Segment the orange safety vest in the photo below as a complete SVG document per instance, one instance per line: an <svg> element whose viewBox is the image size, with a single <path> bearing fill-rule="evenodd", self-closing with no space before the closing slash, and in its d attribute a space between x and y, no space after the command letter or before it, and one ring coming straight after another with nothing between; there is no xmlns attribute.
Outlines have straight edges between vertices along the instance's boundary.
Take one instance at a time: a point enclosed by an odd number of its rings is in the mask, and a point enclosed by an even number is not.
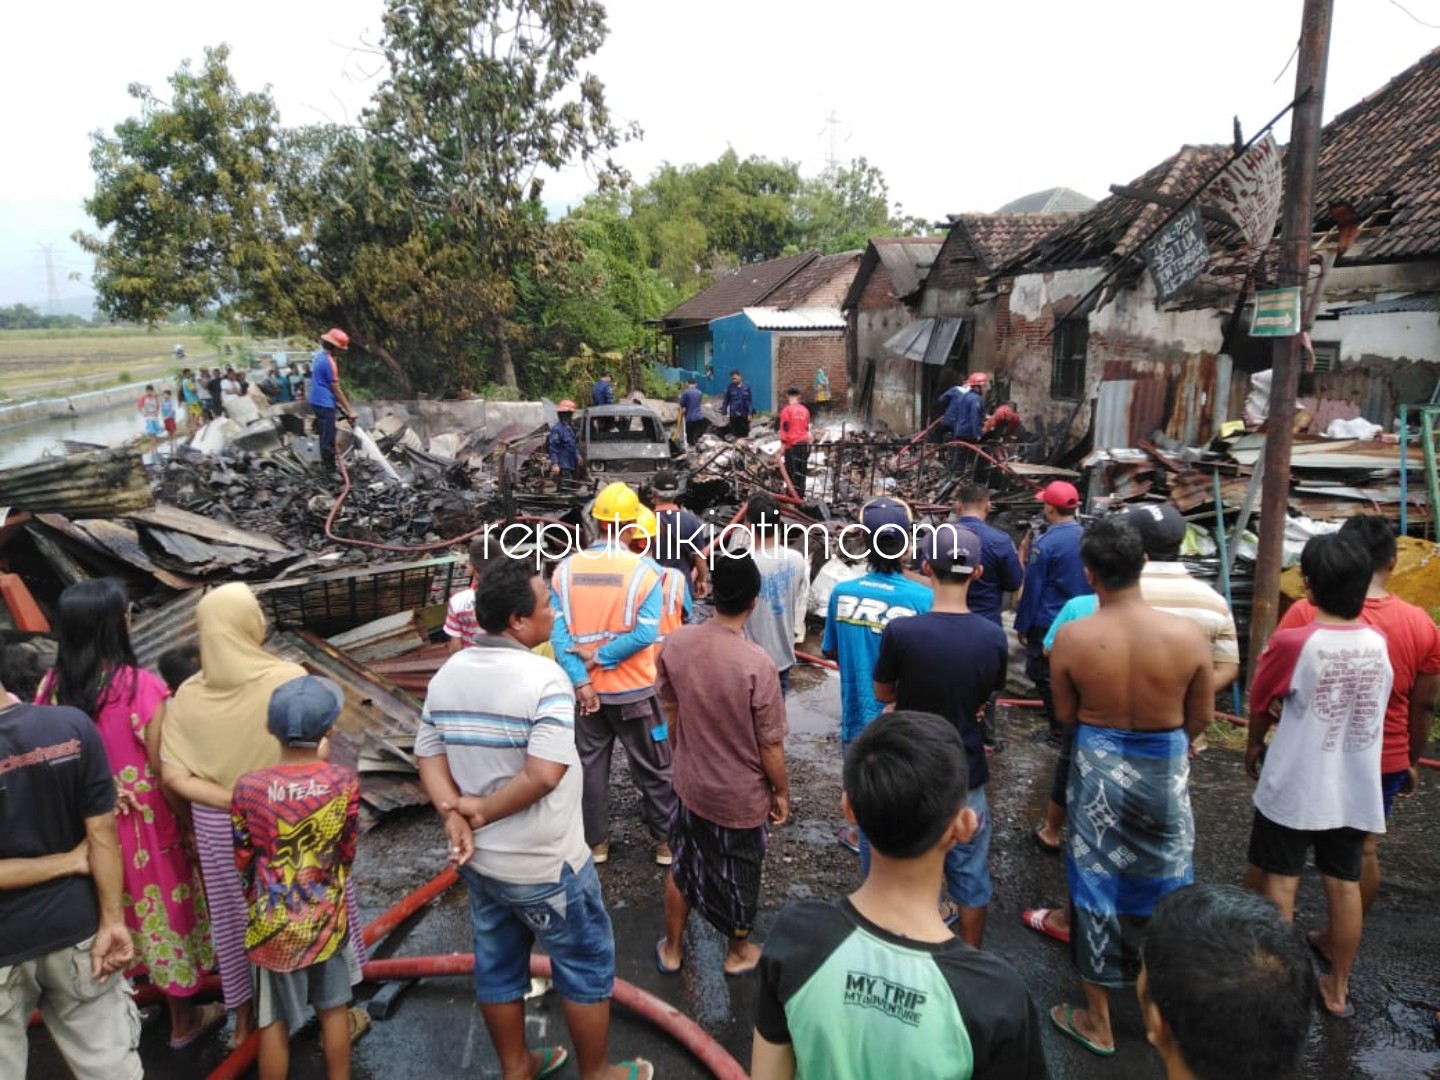
<svg viewBox="0 0 1440 1080"><path fill-rule="evenodd" d="M599 645L635 629L642 604L661 579L658 565L615 544L577 552L564 560L555 573L551 583L572 641L578 645ZM610 670L595 668L589 672L592 687L600 697L629 695L637 698L656 683L655 649L644 647Z"/></svg>
<svg viewBox="0 0 1440 1080"><path fill-rule="evenodd" d="M660 643L676 629L683 624L687 585L685 577L678 569L671 567L662 567L662 612L659 629Z"/></svg>

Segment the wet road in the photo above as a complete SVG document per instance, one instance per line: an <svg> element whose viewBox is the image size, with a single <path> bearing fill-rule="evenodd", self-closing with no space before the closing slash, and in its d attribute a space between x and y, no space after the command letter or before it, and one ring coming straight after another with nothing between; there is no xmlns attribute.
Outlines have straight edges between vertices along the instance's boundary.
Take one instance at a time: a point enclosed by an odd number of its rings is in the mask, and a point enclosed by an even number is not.
<svg viewBox="0 0 1440 1080"><path fill-rule="evenodd" d="M1351 987L1357 1016L1350 1022L1316 1019L1303 1074L1328 1078L1440 1076L1440 1052L1428 1030L1425 1009L1440 1006L1440 910L1435 901L1440 865L1434 838L1440 829L1440 775L1430 772L1417 798L1400 802L1381 850L1386 880L1381 899L1370 915ZM1036 721L1016 712L1006 718L1007 751L993 758L990 797L995 816L992 868L996 887L986 944L1020 970L1041 1009L1082 998L1065 948L1020 926L1021 909L1064 898L1061 859L1040 854L1028 841L1047 794L1054 751L1029 741ZM662 931L662 871L650 864L633 791L619 768L615 780L615 858L601 871L616 932L619 976L658 995L700 1021L741 1063L748 1063L754 984L719 975L722 940L696 918L688 928L686 969L680 976L660 976L653 966L653 948ZM776 833L767 856L764 904L756 936L762 941L778 906L788 898L837 895L858 883L858 861L833 843L838 816L838 687L834 675L808 669L797 674L788 747L796 805L794 821ZM400 1000L399 1007L355 1048L354 1075L361 1080L406 1076L498 1076L495 1058L463 977L417 983ZM1205 881L1238 882L1242 872L1250 818L1249 788L1238 752L1212 748L1195 764L1192 792L1198 830L1197 877ZM357 870L365 916L370 918L429 877L443 864L439 832L428 812L387 822L364 839ZM1138 1008L1129 992L1114 995L1118 1057L1102 1062L1047 1027L1045 1039L1053 1076L1060 1078L1162 1078L1158 1059L1144 1042ZM467 951L469 931L463 892L457 889L385 943L383 956ZM612 1029L612 1058L641 1055L655 1061L660 1077L703 1076L693 1059L668 1039L617 1008ZM147 1024L143 1047L149 1076L202 1077L224 1056L219 1037L179 1055L165 1048L165 1023ZM549 993L526 1009L532 1045L568 1041L558 1001ZM324 1076L318 1041L312 1030L296 1038L291 1075L308 1080ZM1296 919L1309 927L1325 920L1319 880L1311 871L1302 881ZM65 1076L43 1036L34 1036L31 1076Z"/></svg>

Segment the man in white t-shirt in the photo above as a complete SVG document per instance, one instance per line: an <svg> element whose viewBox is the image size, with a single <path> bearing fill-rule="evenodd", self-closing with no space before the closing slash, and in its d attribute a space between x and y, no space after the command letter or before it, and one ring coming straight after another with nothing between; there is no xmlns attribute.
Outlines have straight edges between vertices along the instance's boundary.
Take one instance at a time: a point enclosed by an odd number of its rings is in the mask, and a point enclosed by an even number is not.
<svg viewBox="0 0 1440 1080"><path fill-rule="evenodd" d="M1264 875L1261 891L1290 921L1307 852L1313 847L1328 904L1331 972L1319 980L1325 1010L1342 1019L1354 1014L1348 999L1348 976L1358 950L1363 918L1359 883L1367 834L1385 832L1381 769L1384 716L1393 678L1385 637L1361 620L1371 569L1369 552L1352 537L1337 533L1313 537L1302 552L1301 571L1307 598L1318 608L1314 623L1275 633L1259 660L1251 687L1247 770L1258 782L1254 797L1255 812L1249 844L1249 864ZM1267 748L1264 739L1281 705L1277 731Z"/></svg>
<svg viewBox="0 0 1440 1080"><path fill-rule="evenodd" d="M761 592L757 603L745 624L744 637L763 649L776 665L783 693L788 694L790 672L796 661L795 645L804 639L806 610L810 587L809 568L805 555L783 543L783 526L777 504L769 495L760 492L749 499L744 520L755 538L750 553L761 575Z"/></svg>
<svg viewBox="0 0 1440 1080"><path fill-rule="evenodd" d="M469 889L475 960L475 994L505 1075L552 1075L569 1056L559 1045L531 1053L526 1044L523 999L530 986L529 955L537 940L550 958L555 988L562 1000L581 1076L624 1075L649 1079L654 1070L646 1061L607 1066L608 1017L615 972L614 938L597 873L584 837L581 814L582 776L574 738L575 691L560 665L529 650L549 639L554 618L547 587L529 563L504 558L489 564L475 594L475 616L484 635L450 658L430 682L415 747L422 783L442 818L452 864L457 866Z"/></svg>

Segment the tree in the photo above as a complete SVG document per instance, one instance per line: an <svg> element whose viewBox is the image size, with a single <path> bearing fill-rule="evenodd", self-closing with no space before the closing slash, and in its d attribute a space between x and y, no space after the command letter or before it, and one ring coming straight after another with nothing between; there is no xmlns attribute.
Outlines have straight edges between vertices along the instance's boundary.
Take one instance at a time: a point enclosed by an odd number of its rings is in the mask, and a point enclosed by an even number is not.
<svg viewBox="0 0 1440 1080"><path fill-rule="evenodd" d="M862 156L844 167L837 167L806 183L795 201L796 231L801 249L813 248L830 253L864 248L871 236L922 235L928 228L923 220L904 216L898 204L892 208L885 179L881 171Z"/></svg>
<svg viewBox="0 0 1440 1080"><path fill-rule="evenodd" d="M415 223L422 223L452 269L474 283L460 304L447 305L462 338L484 332L495 349L498 381L516 387L518 379L511 348L516 332L510 321L517 300L512 270L522 264L539 279L558 271L572 253L566 234L549 228L541 205L541 168L558 168L577 159L594 167L602 189L626 179L607 155L627 136L611 120L600 81L579 66L599 49L606 35L603 6L595 0L390 0L385 11L381 49L390 71L363 123L384 151L382 169L399 182L392 192Z"/></svg>

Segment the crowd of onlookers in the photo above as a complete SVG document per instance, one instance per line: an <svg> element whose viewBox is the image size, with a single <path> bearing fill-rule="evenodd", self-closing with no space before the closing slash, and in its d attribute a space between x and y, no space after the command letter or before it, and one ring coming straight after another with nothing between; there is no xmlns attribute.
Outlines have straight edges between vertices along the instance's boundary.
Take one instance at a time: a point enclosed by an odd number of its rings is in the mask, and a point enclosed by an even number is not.
<svg viewBox="0 0 1440 1080"><path fill-rule="evenodd" d="M1080 524L1078 491L1059 480L1038 495L1048 529L1023 553L988 523L988 491L962 487L955 520L914 545L909 507L890 497L867 502L859 520L870 539L865 572L832 588L821 648L840 672L844 841L860 854L862 882L850 896L793 904L755 941L767 837L790 817L785 705L810 586L807 562L782 542L777 502L758 494L744 510L753 543L707 549L702 525L676 504L676 478L662 473L648 505L623 483L604 487L589 509L596 541L548 569L472 547L472 586L451 599L444 628L455 650L430 683L415 747L421 778L470 896L475 996L506 1077L552 1076L574 1055L579 1076L642 1080L655 1072L648 1061L609 1062L609 1013L617 956L599 868L612 858L609 800L614 743L625 753L663 885L664 932L647 961L669 976L689 965L684 928L694 912L725 936L724 975L759 980L751 1070L754 1077L1045 1076L1044 1023L1101 1057L1115 1055L1110 991L1135 985L1148 1037L1173 1077L1275 1077L1295 1068L1315 1012L1344 1019L1364 914L1380 887L1377 845L1396 796L1413 791L1440 680L1440 636L1427 615L1387 592L1396 539L1383 519L1362 515L1307 543L1300 565L1305 591L1254 665L1246 767L1257 780L1246 890L1194 883L1189 768L1240 655L1226 604L1179 561L1187 527L1173 507L1151 503ZM328 733L344 705L340 688L268 653L261 604L242 583L213 589L196 606L198 643L165 656L156 675L136 663L123 587L98 579L69 586L58 603L56 663L0 711L0 1076L24 1076L28 1017L36 1006L77 1077L137 1078L139 1022L126 977L145 979L168 1009L171 1048L184 1049L233 1016L232 1044L259 1032L261 1076L286 1075L289 1037L315 1010L331 1077L348 1076L350 1046L369 1020L349 1003L366 957L354 897L359 781L329 759ZM984 945L990 897L992 715L1008 674L1004 599L1024 584L1014 620L1058 750L1049 813L1033 837L1039 852L1064 855L1068 902L1023 913L1027 928L1068 944L1085 1001L1039 1009L1018 974ZM523 1014L535 945L548 955L572 1045L530 1049ZM1329 925L1303 939L1291 927L1297 883L1312 850L1329 906ZM217 970L222 1001L198 1003Z"/></svg>

